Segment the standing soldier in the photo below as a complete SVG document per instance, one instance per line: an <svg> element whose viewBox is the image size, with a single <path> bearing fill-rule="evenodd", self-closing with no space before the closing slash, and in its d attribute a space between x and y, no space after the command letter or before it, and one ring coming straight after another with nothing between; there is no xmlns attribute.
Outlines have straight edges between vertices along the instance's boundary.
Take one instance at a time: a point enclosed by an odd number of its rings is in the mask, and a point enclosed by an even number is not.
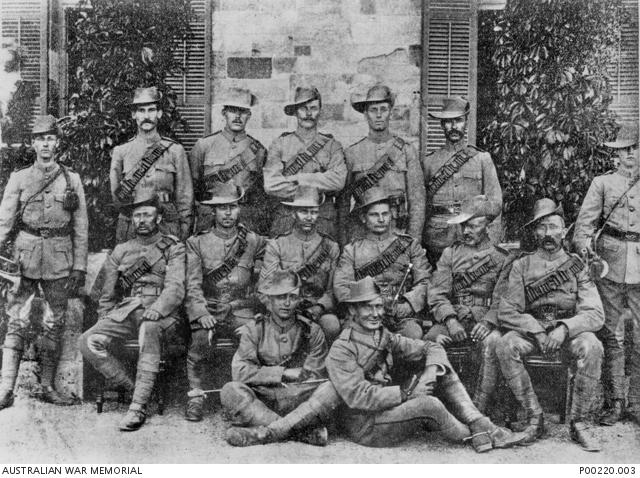
<svg viewBox="0 0 640 478"><path fill-rule="evenodd" d="M443 251L429 285L427 297L429 307L436 323L428 332L425 338L442 344L460 343L469 339L479 343L482 359L473 402L481 412L486 413L497 386L499 365L495 349L496 342L502 335L498 329L497 309L499 301L507 284L506 280L499 281L502 287L496 287L500 273L512 263L507 260L508 251L491 244L487 231L489 224L501 212L486 196L480 195L467 200L463 203L461 213L447 222L451 224L460 224L462 229L462 239Z"/></svg>
<svg viewBox="0 0 640 478"><path fill-rule="evenodd" d="M12 405L14 399L13 392L29 326L29 310L21 310L40 287L53 313L51 320L44 320L38 346L41 364L40 381L43 387L42 400L59 405L72 405L75 401L54 391L54 379L59 357L68 297L76 295L84 283L86 273L88 242L88 222L84 191L79 175L56 162L55 155L58 144L58 131L56 118L49 116L36 116L32 132L32 143L37 155L33 166L12 173L6 186L0 209L0 245L4 243L13 227L18 231L14 246L14 259L19 265L21 276L19 288L7 305L8 326L3 348L2 377L0 384L0 410Z"/></svg>
<svg viewBox="0 0 640 478"><path fill-rule="evenodd" d="M423 166L426 189L427 217L423 240L431 264L435 266L444 248L453 244L457 237L458 226L446 222L459 213L461 204L467 198L483 194L502 209L502 194L495 167L489 154L478 149L472 145L467 145L464 138L468 124L469 102L465 99L458 97L444 99L444 108L438 112L430 112L429 115L440 120L446 139L445 147L424 156ZM498 217L489 229L489 235L493 243L497 243L502 235L500 217Z"/></svg>
<svg viewBox="0 0 640 478"><path fill-rule="evenodd" d="M296 117L298 125L296 131L284 133L273 141L268 152L268 157L264 169L264 188L266 193L280 199L290 200L294 196L299 186L308 186L318 188L320 192L325 194L325 201L319 210L318 231L336 238L336 196L344 186L346 175L346 168L341 144L328 134L318 132L317 126L322 107L320 92L314 87L296 87L294 103L285 106L284 111L286 115ZM276 210L269 236L274 237L290 232L293 226L294 218L284 205Z"/></svg>
<svg viewBox="0 0 640 478"><path fill-rule="evenodd" d="M604 425L613 425L619 420L623 411L625 382L624 309L630 307L633 324L633 350L631 356L628 401L628 410L630 417L640 424L640 199L638 139L638 124L625 124L614 142L609 142L604 145L612 148L620 160L617 171L594 178L584 200L576 222L574 239L578 251L586 251L589 258L599 255L609 266L605 276L596 281L605 312L605 324L599 335L604 344L606 384L605 395L609 407L599 422Z"/></svg>
<svg viewBox="0 0 640 478"><path fill-rule="evenodd" d="M349 296L349 284L368 276L372 276L379 287L387 309L386 317L388 321L385 325L393 332L412 338L421 339L423 335L421 321L417 318L425 306L428 281L431 275L431 267L419 242L410 236L391 230L393 200L389 198L387 191L381 188L374 187L366 190L357 209L361 221L367 233L363 239L357 239L345 246L334 275L334 292L338 302L344 302Z"/></svg>
<svg viewBox="0 0 640 478"><path fill-rule="evenodd" d="M115 386L133 392L132 402L126 415L120 423L120 431L133 431L139 429L146 420L146 406L152 392L160 364L161 341L174 333L179 318L177 314L185 294L185 246L174 236L162 234L158 229L161 221L162 207L156 195L150 197L144 193L136 197L136 202L122 207L122 213L131 213L131 221L137 237L116 246L104 265L104 284L98 310L99 321L80 337L80 347L83 357ZM124 340L139 337L140 346L135 384L131 380L124 367L109 351L112 340Z"/></svg>
<svg viewBox="0 0 640 478"><path fill-rule="evenodd" d="M246 133L246 127L251 117L251 109L257 102L256 96L246 89L233 88L223 101L222 115L226 124L223 129L197 141L189 155L190 166L196 200L201 201L207 198L209 190L213 189L216 184L232 181L245 191L241 212L240 221L251 230L263 235L267 235L270 224L263 188L262 170L267 152L261 143ZM211 228L212 215L199 206L196 221L196 233Z"/></svg>
<svg viewBox="0 0 640 478"><path fill-rule="evenodd" d="M326 235L317 231L316 225L321 204L317 188L299 187L292 202L283 201L282 204L291 208L295 221L293 229L290 233L268 241L265 252L263 267L261 273L261 281L268 280L268 275L277 270L294 270L302 280L300 306L322 329L328 343L332 343L340 331L340 323L334 312L335 306L333 296L333 275L339 255L339 246Z"/></svg>
<svg viewBox="0 0 640 478"><path fill-rule="evenodd" d="M345 152L348 173L346 186L340 197L339 215L340 225L340 241L343 246L354 239L363 237L365 232L357 220L350 220L351 198L358 204L366 190L376 186L383 189L390 197L393 222L391 226L416 238L420 238L423 230L425 214L425 189L423 179L423 174L418 155L414 147L389 131L389 123L395 99L389 88L383 85L375 85L368 91L365 99L361 101L352 101L352 107L366 117L369 127L369 135L348 148Z"/></svg>
<svg viewBox="0 0 640 478"><path fill-rule="evenodd" d="M161 96L156 87L136 89L132 102L132 117L137 123L137 135L128 142L113 149L110 173L110 183L114 202L122 204L131 203L131 198L139 194L155 193L163 206L163 220L161 227L162 233L173 234L183 240L190 234L193 200L193 190L188 161L183 147L172 140L160 136L157 127L163 112L160 106ZM136 236L129 217L119 214L116 232L116 242L121 243Z"/></svg>
<svg viewBox="0 0 640 478"><path fill-rule="evenodd" d="M569 353L576 359L576 374L573 386L573 398L569 415L571 436L585 451L600 451L600 443L595 431L586 419L592 407L600 376L603 349L594 333L602 327L604 315L598 292L579 256L569 254L562 249L562 241L567 233L561 209L550 199L537 200L534 206L533 219L527 224L533 224L537 245L536 251L515 260L510 271L508 288L499 305L499 324L509 330L497 343L496 350L502 372L512 392L527 414L528 425L525 431L528 443L534 441L544 433L543 413L523 362L523 357L537 351L545 355L553 355L560 352Z"/></svg>
<svg viewBox="0 0 640 478"><path fill-rule="evenodd" d="M258 304L253 299L254 270L264 251L264 238L250 231L237 221L243 209L239 205L245 191L231 183L215 183L208 200L203 199L200 203L213 209L213 227L189 238L186 243L187 255L187 273L186 308L191 328L191 342L187 358L187 372L190 388L185 418L190 421L202 421L204 395L202 387L203 366L217 335L234 336L239 328L253 318L253 308Z"/></svg>
<svg viewBox="0 0 640 478"><path fill-rule="evenodd" d="M295 312L299 301L301 283L298 276L291 271L277 271L270 275L270 281L261 283L260 292L266 296L268 311L266 315L258 315L255 321L246 325L242 334L239 347L232 360L232 381L223 386L220 396L221 403L233 420L233 426L227 432L226 440L233 446L244 446L267 443L284 440L291 436L300 441L319 446L325 446L328 442L327 430L322 424L340 402L331 383L326 380L325 359L328 351L324 336L319 326Z"/></svg>

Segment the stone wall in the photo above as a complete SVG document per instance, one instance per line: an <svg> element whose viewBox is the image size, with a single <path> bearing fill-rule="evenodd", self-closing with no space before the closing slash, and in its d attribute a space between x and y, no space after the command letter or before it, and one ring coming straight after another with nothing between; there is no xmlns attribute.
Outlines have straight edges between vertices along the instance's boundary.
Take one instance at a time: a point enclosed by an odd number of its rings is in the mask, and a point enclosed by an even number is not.
<svg viewBox="0 0 640 478"><path fill-rule="evenodd" d="M352 92L363 93L378 81L387 83L397 95L391 126L393 131L409 140L418 141L421 40L421 1L416 0L214 0L213 7L212 132L222 128L220 99L228 88L237 86L249 88L259 97L259 103L254 109L247 131L268 146L281 132L295 129L295 120L283 114L283 106L291 100L296 86L312 84L318 87L323 97L323 115L320 126L321 131L331 133L346 147L366 135L367 127L362 115L351 109L349 98Z"/></svg>

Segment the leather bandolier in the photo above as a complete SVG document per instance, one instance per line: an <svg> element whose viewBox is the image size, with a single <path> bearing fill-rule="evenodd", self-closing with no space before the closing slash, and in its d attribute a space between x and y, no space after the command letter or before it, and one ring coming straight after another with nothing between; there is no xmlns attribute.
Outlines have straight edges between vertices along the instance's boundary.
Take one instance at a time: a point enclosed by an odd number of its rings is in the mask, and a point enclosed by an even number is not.
<svg viewBox="0 0 640 478"><path fill-rule="evenodd" d="M143 156L138 167L127 177L123 178L115 192L116 197L122 202L127 202L131 200L131 196L136 186L154 164L164 153L172 145L170 144L165 147L159 142Z"/></svg>
<svg viewBox="0 0 640 478"><path fill-rule="evenodd" d="M405 252L412 242L412 238L407 236L398 236L378 257L358 268L354 272L355 280L357 281L367 276L374 277L385 271L390 265L394 263L403 252Z"/></svg>
<svg viewBox="0 0 640 478"><path fill-rule="evenodd" d="M303 167L317 155L331 139L331 136L320 134L319 139L315 141L303 151L298 153L291 159L285 163L282 172L283 176L290 176L296 174L301 171Z"/></svg>
<svg viewBox="0 0 640 478"><path fill-rule="evenodd" d="M119 285L124 292L128 291L132 288L136 281L148 273L157 262L164 257L165 251L177 242L174 239L168 236L163 236L155 245L156 249L154 253L150 253L148 257L142 256L138 258L134 264L121 274L119 281Z"/></svg>
<svg viewBox="0 0 640 478"><path fill-rule="evenodd" d="M395 163L388 151L381 157L376 162L364 175L349 185L346 191L348 195L353 195L357 202L367 190L377 185L386 173L390 171ZM392 145L401 152L405 144L401 138L396 137Z"/></svg>
<svg viewBox="0 0 640 478"><path fill-rule="evenodd" d="M472 265L463 272L458 272L454 274L452 288L454 295L474 284L478 279L495 268L497 264L492 255L488 254L476 263Z"/></svg>
<svg viewBox="0 0 640 478"><path fill-rule="evenodd" d="M578 258L573 256L558 267L558 269L529 284L525 285L525 293L527 301L530 304L552 291L558 289L561 285L569 280L584 268L584 263Z"/></svg>
<svg viewBox="0 0 640 478"><path fill-rule="evenodd" d="M233 164L230 166L219 170L203 177L204 190L209 190L213 188L215 183L225 183L232 179L240 172L246 169L251 162L254 161L260 148L259 142L251 140L247 148L230 160Z"/></svg>
<svg viewBox="0 0 640 478"><path fill-rule="evenodd" d="M215 286L221 280L228 276L238 264L240 259L246 250L248 244L246 239L248 231L242 224L238 224L238 246L235 253L227 255L221 265L214 269L206 270L204 272L205 289L208 290L210 285Z"/></svg>
<svg viewBox="0 0 640 478"><path fill-rule="evenodd" d="M468 161L476 155L478 151L467 146L459 151L446 161L440 169L436 172L427 185L426 190L426 197L429 198L433 197L438 190Z"/></svg>
<svg viewBox="0 0 640 478"><path fill-rule="evenodd" d="M393 360L391 355L386 348L388 344L390 335L383 332L381 336L380 342L367 359L362 367L367 380L380 385L387 385L391 383L392 379L389 373L393 366ZM350 341L364 346L371 349L371 344L363 342L351 336Z"/></svg>
<svg viewBox="0 0 640 478"><path fill-rule="evenodd" d="M326 237L322 237L322 240L307 262L297 269L296 272L304 282L313 277L318 271L321 265L329 258L330 252L330 247L329 242Z"/></svg>

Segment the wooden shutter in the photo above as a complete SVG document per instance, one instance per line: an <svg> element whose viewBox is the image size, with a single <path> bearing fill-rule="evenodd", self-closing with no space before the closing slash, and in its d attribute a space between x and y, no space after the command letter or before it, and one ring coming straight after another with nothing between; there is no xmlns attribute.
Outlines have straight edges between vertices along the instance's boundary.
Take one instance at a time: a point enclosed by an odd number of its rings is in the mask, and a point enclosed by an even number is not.
<svg viewBox="0 0 640 478"><path fill-rule="evenodd" d="M609 107L618 113L620 121L638 121L639 110L638 99L639 90L638 73L638 4L637 0L623 0L623 4L628 16L628 20L622 27L617 57L609 69L613 98L613 102Z"/></svg>
<svg viewBox="0 0 640 478"><path fill-rule="evenodd" d="M181 114L188 122L188 130L178 131L178 138L188 151L198 139L210 132L210 73L211 25L211 11L210 0L191 0L191 6L194 15L190 23L191 31L190 35L184 39L175 39L175 56L184 69L182 74L171 77L168 81L178 94L178 108Z"/></svg>
<svg viewBox="0 0 640 478"><path fill-rule="evenodd" d="M449 96L464 96L471 102L471 109L467 133L469 142L475 143L477 74L477 0L426 0L423 12L423 30L422 115L423 119L422 144L423 153L440 148L445 141L439 121L428 116L429 112L441 109L443 99Z"/></svg>

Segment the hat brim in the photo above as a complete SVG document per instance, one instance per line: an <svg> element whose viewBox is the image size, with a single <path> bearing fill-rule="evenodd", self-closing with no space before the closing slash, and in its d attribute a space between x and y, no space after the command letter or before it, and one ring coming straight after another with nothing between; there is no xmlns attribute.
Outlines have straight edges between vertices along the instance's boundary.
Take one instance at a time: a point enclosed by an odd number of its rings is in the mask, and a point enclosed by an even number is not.
<svg viewBox="0 0 640 478"><path fill-rule="evenodd" d="M121 214L130 216L136 208L150 206L154 207L161 213L163 212L163 208L161 203L156 200L151 199L137 203L131 204L112 203L113 205Z"/></svg>
<svg viewBox="0 0 640 478"><path fill-rule="evenodd" d="M353 208L351 212L354 213L358 213L363 210L378 203L389 202L390 198L390 196L385 197L377 199L366 203L361 205L357 205Z"/></svg>
<svg viewBox="0 0 640 478"><path fill-rule="evenodd" d="M605 146L614 149L621 149L630 147L636 144L638 144L638 140L630 139L627 139L623 140L618 140L611 142L607 142L603 143L604 145Z"/></svg>
<svg viewBox="0 0 640 478"><path fill-rule="evenodd" d="M429 112L428 115L434 118L439 119L453 119L469 115L470 110L469 108L465 111L461 111L441 112Z"/></svg>
<svg viewBox="0 0 640 478"><path fill-rule="evenodd" d="M542 219L548 216L555 215L559 215L563 217L564 217L563 207L561 205L557 206L555 210L536 215L533 219L523 225L522 228L525 228L530 226L534 224L541 219Z"/></svg>
<svg viewBox="0 0 640 478"><path fill-rule="evenodd" d="M289 201L281 201L281 204L286 206L303 208L304 207L320 207L325 201L326 197L323 193L319 204L306 200L293 201L287 202Z"/></svg>
<svg viewBox="0 0 640 478"><path fill-rule="evenodd" d="M258 103L258 101L257 97L253 94L251 94L251 98L250 105L248 105L245 103L236 102L232 100L233 101L222 102L223 107L232 107L244 109L249 110Z"/></svg>
<svg viewBox="0 0 640 478"><path fill-rule="evenodd" d="M260 287L257 292L267 296L276 296L290 293L296 290L300 290L300 283L292 288L288 287Z"/></svg>
<svg viewBox="0 0 640 478"><path fill-rule="evenodd" d="M44 134L53 134L58 135L60 134L59 129L58 127L54 127L54 128L42 130L35 130L31 132L31 135L34 136Z"/></svg>
<svg viewBox="0 0 640 478"><path fill-rule="evenodd" d="M374 292L369 292L371 293L367 294L353 298L344 299L343 302L346 303L354 303L367 302L376 299L381 296L379 295L381 294Z"/></svg>
<svg viewBox="0 0 640 478"><path fill-rule="evenodd" d="M210 199L206 200L200 201L200 204L205 205L221 205L235 203L239 202L244 196L245 192L243 188L237 185L239 192L239 197L235 198L236 197L214 197Z"/></svg>
<svg viewBox="0 0 640 478"><path fill-rule="evenodd" d="M315 100L319 100L320 98L316 96L309 98L298 102L286 105L285 104L284 111L285 115L291 116L295 116L296 110L301 106L305 104Z"/></svg>
<svg viewBox="0 0 640 478"><path fill-rule="evenodd" d="M483 217L487 218L490 222L494 220L496 216L492 214L480 214L464 213L460 213L460 214L446 221L449 224L462 224L468 221L479 217Z"/></svg>
<svg viewBox="0 0 640 478"><path fill-rule="evenodd" d="M389 98L377 99L370 99L361 101L353 102L351 104L352 108L356 111L360 113L364 114L369 104L378 103L382 103L384 102L389 103L390 107L393 108L395 104L395 95L393 95Z"/></svg>

